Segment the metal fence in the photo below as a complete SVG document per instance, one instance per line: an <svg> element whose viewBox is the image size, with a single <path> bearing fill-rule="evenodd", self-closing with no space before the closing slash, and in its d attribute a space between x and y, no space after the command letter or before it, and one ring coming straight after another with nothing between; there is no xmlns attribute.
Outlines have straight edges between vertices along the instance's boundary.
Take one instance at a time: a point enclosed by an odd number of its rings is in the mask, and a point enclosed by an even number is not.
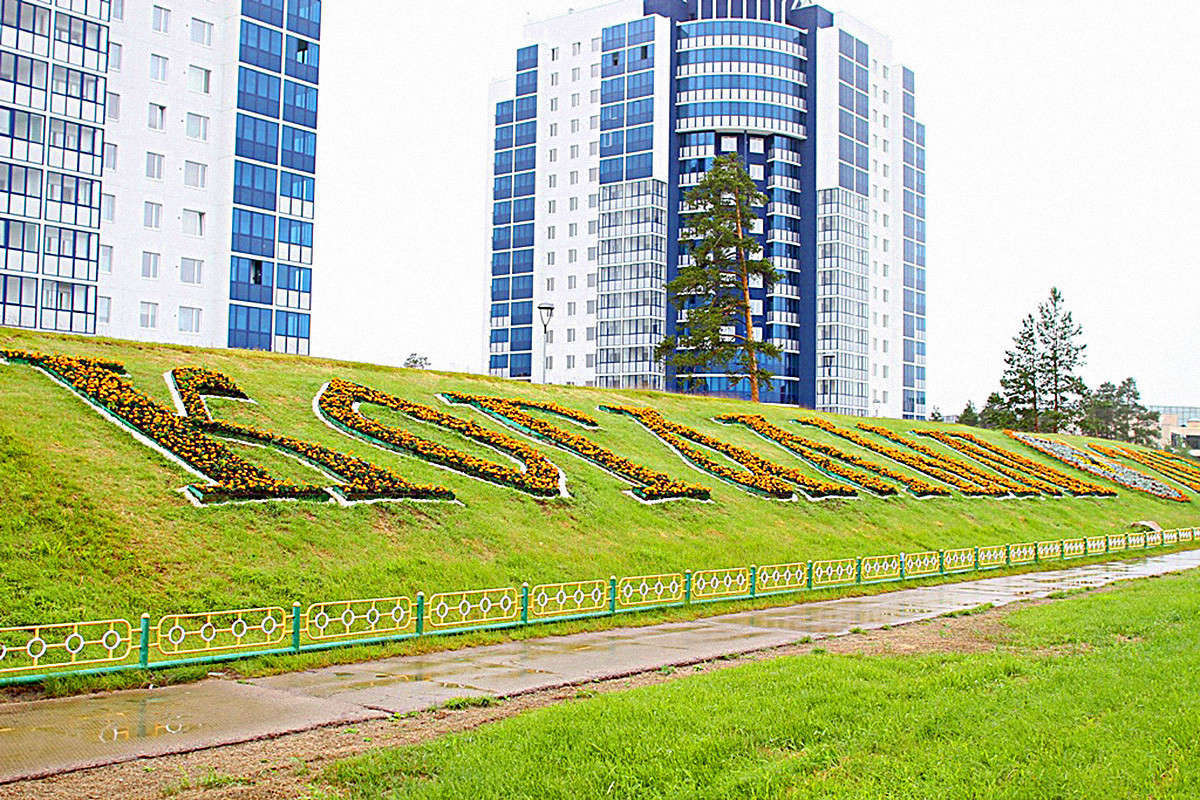
<svg viewBox="0 0 1200 800"><path fill-rule="evenodd" d="M873 584L989 570L1200 542L1200 529L1190 528L1158 532L1099 535L1069 539L849 558L703 570L449 592L424 595L317 602L303 608L301 604L162 615L154 624L146 613L135 624L121 618L0 628L0 685L35 682L66 674L85 675L219 662L256 656L301 653L344 646L373 644L431 635L440 635L615 615L659 608L763 597L825 588Z"/></svg>

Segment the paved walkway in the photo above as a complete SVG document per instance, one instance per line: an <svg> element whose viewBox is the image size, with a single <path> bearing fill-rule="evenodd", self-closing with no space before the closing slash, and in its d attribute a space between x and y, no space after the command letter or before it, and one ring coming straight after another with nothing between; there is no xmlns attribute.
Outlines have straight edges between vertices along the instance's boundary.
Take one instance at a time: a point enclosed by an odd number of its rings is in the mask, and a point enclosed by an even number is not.
<svg viewBox="0 0 1200 800"><path fill-rule="evenodd" d="M193 684L0 705L0 783L135 759L266 738L323 726L349 723L430 708L452 697L487 695L503 696L624 675L793 643L801 639L843 635L857 627L868 629L923 620L986 603L1001 605L1067 590L1200 567L1200 549L1127 562L1116 562L900 590L868 597L848 598L718 616L700 620L528 640L420 656L401 657L282 675L245 682L213 678Z"/></svg>

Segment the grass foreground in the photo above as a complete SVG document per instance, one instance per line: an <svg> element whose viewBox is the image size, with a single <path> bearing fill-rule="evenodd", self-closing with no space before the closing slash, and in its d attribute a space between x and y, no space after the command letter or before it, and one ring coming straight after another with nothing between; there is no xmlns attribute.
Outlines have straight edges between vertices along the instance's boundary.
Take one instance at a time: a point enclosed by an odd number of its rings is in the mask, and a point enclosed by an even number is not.
<svg viewBox="0 0 1200 800"><path fill-rule="evenodd" d="M1018 610L1004 618L1005 631L994 652L906 656L802 655L758 663L550 707L414 747L377 751L341 763L328 770L317 796L345 798L756 798L1013 798L1193 798L1200 795L1200 698L1190 678L1200 666L1200 575L1194 572L1133 583Z"/></svg>

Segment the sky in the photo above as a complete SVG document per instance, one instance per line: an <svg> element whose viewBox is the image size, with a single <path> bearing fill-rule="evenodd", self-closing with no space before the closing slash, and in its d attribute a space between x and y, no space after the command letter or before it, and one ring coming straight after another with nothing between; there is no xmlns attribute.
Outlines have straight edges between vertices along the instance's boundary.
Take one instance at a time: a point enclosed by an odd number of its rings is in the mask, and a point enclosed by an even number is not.
<svg viewBox="0 0 1200 800"><path fill-rule="evenodd" d="M953 414L997 388L1004 353L1024 316L1057 285L1084 331L1088 360L1082 375L1090 386L1134 376L1146 403L1200 405L1200 53L1193 40L1200 23L1200 4L1005 0L842 0L825 6L857 17L894 38L897 57L916 70L918 116L928 127L928 405ZM314 324L314 354L395 365L413 351L428 356L437 369L481 370L489 271L492 114L486 95L492 78L511 74L524 23L599 4L585 0L440 0L436 3L341 0L324 7Z"/></svg>

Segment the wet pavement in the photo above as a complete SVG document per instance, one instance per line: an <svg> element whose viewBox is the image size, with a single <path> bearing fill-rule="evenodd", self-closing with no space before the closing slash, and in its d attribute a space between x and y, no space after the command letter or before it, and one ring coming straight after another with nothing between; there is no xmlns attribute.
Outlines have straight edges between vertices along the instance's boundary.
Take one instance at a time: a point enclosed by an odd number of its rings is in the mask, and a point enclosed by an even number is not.
<svg viewBox="0 0 1200 800"><path fill-rule="evenodd" d="M406 656L243 681L211 679L194 684L0 705L0 783L141 758L195 750L426 709L456 697L488 695L505 696L691 663L814 639L923 620L989 603L997 606L1071 590L1200 567L1200 549L1148 558L899 590L868 597L848 598L723 615L705 619L520 641L417 656Z"/></svg>

